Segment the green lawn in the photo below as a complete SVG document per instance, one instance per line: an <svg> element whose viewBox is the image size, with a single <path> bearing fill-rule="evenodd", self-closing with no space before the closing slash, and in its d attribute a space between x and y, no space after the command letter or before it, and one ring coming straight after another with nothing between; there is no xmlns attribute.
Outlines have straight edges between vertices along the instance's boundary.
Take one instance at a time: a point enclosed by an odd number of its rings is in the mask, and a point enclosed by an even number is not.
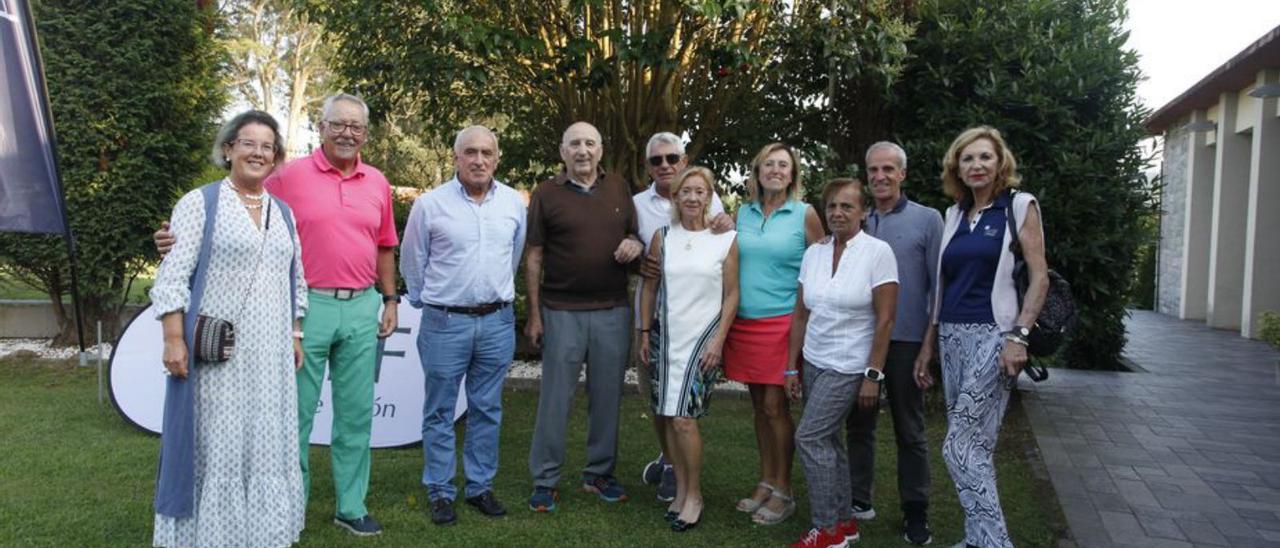
<svg viewBox="0 0 1280 548"><path fill-rule="evenodd" d="M0 273L0 300L43 300L47 302L49 297L46 293L16 281ZM148 292L154 282L152 276L138 276L132 283L127 300L127 304L144 304L149 302ZM71 297L68 293L62 300L67 303L71 302Z"/></svg>
<svg viewBox="0 0 1280 548"><path fill-rule="evenodd" d="M703 482L708 505L699 528L677 537L660 518L664 506L653 499L653 490L638 483L639 469L656 451L643 399L635 396L625 398L618 474L633 496L629 503L607 504L574 490L566 480L560 510L550 516L530 513L523 504L530 487L526 463L537 392L508 390L504 397L501 463L495 491L511 512L506 519L491 520L459 504L460 524L446 528L433 526L426 515L424 490L420 484L421 449L375 450L368 506L387 531L374 539L351 539L330 523L333 500L326 448L312 450L314 481L302 546L669 546L779 546L796 539L809 526L803 480L799 479L800 512L788 522L772 528L754 526L732 506L755 482L756 459L748 401L724 396L712 403L712 415L702 421L707 450ZM0 546L150 546L152 520L151 507L159 439L133 429L111 408L96 405L94 370L60 362L0 360L0 504ZM1032 438L1020 407L1014 404L1004 427L997 461L1003 503L1017 546L1050 546L1063 522L1050 488L1033 474L1026 450ZM863 546L905 546L899 535L891 423L882 414L876 503L882 517L863 525ZM945 424L937 402L931 402L928 422L935 481L931 515L936 545L946 546L962 538L962 517L937 447ZM572 425L565 479L575 478L583 462L585 401L579 396Z"/></svg>

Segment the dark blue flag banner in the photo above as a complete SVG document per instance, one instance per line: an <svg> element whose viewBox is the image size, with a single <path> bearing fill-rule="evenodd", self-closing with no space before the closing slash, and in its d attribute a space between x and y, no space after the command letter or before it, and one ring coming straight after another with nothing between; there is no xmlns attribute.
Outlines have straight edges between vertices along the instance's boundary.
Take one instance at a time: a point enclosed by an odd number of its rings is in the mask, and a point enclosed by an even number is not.
<svg viewBox="0 0 1280 548"><path fill-rule="evenodd" d="M65 234L67 229L62 203L62 194L56 160L53 129L48 114L47 96L28 3L24 0L0 0L0 232L17 232Z"/></svg>

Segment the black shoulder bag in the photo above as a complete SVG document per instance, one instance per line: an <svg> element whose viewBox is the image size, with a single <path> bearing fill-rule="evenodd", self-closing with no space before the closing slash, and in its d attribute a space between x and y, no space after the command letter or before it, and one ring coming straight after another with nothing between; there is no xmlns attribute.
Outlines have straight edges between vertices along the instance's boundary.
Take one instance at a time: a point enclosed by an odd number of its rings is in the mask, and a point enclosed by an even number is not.
<svg viewBox="0 0 1280 548"><path fill-rule="evenodd" d="M1049 286L1045 301L1028 337L1028 355L1034 357L1047 357L1056 353L1073 330L1077 320L1077 307L1068 281L1054 270L1048 269ZM1021 309L1029 283L1029 274L1021 249L1018 229L1011 200L1010 205L1006 207L1006 216L1011 236L1010 249L1014 257L1013 279L1016 290L1019 310ZM1048 378L1048 370L1043 365L1029 361L1025 370L1033 381L1040 382ZM1011 197L1016 196L1016 192L1011 192Z"/></svg>

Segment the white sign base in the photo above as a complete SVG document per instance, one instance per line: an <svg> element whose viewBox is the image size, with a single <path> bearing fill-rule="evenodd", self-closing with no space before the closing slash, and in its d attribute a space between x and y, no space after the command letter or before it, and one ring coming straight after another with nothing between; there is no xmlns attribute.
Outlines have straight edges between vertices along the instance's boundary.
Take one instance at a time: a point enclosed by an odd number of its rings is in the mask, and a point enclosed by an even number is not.
<svg viewBox="0 0 1280 548"><path fill-rule="evenodd" d="M397 447L420 443L424 390L423 375L416 343L421 313L406 303L400 303L398 313L400 324L397 330L380 345L378 378L375 384L374 411L371 444L374 448ZM110 393L113 404L127 420L145 431L157 434L161 432L165 386L162 361L162 328L147 305L128 326L113 349L109 365ZM326 374L310 440L312 444L329 445L331 440L332 412L330 378ZM455 411L455 420L466 412L465 392L460 389Z"/></svg>

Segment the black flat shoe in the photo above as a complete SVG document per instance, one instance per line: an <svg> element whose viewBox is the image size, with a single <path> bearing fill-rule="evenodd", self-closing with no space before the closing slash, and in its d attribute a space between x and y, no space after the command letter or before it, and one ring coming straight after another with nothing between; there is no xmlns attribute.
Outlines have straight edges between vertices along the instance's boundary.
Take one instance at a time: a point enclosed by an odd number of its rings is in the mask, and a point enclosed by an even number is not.
<svg viewBox="0 0 1280 548"><path fill-rule="evenodd" d="M699 524L701 520L699 516L699 521L687 522L677 518L671 524L671 529L673 532L682 533L691 530Z"/></svg>
<svg viewBox="0 0 1280 548"><path fill-rule="evenodd" d="M678 519L679 512L667 510L664 515L664 520L669 523L672 523Z"/></svg>

